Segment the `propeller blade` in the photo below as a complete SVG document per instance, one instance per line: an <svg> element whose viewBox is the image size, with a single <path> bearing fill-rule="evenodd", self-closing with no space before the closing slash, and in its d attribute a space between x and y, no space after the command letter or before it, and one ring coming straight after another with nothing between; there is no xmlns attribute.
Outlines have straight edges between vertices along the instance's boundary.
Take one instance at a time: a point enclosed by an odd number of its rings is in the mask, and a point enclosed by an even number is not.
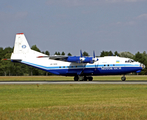
<svg viewBox="0 0 147 120"><path fill-rule="evenodd" d="M93 51L93 58L95 58L95 51Z"/></svg>
<svg viewBox="0 0 147 120"><path fill-rule="evenodd" d="M83 57L82 52L82 50L80 50L80 56Z"/></svg>

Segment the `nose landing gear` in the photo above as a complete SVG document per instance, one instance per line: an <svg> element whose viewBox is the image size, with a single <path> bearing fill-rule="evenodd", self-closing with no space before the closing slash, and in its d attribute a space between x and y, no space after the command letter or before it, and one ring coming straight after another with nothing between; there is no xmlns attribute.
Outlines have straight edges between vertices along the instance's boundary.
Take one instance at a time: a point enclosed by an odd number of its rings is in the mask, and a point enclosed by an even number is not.
<svg viewBox="0 0 147 120"><path fill-rule="evenodd" d="M122 81L125 81L126 79L125 75L124 74L121 78Z"/></svg>

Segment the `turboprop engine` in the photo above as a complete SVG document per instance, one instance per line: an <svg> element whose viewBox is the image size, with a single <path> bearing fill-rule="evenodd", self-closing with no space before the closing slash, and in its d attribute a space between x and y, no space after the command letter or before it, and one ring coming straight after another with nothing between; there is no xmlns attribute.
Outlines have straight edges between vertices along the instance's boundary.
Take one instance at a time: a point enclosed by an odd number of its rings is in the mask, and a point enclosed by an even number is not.
<svg viewBox="0 0 147 120"><path fill-rule="evenodd" d="M81 63L93 63L93 57L87 57L73 56L69 56L67 59L68 62L72 62Z"/></svg>
<svg viewBox="0 0 147 120"><path fill-rule="evenodd" d="M95 57L95 52L93 52L93 57L90 57L82 56L82 51L79 52L81 52L81 56L68 56L68 58L66 60L69 62L84 63L93 63L99 60L96 58Z"/></svg>

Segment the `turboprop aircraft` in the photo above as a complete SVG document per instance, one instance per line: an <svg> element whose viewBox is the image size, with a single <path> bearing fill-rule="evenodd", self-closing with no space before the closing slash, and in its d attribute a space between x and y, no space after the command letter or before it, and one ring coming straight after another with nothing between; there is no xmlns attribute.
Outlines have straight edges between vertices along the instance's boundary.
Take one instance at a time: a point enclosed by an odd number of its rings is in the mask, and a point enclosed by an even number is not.
<svg viewBox="0 0 147 120"><path fill-rule="evenodd" d="M121 80L124 81L126 80L125 74L133 72L141 72L141 70L146 67L145 66L139 62L135 62L133 59L120 57L116 56L96 57L95 56L95 52L93 52L93 57L88 57L82 56L82 51L80 56L55 56L57 55L52 56L48 56L42 53L37 52L31 49L23 33L17 33L15 39L14 50L11 56L11 61L13 62L17 62L21 63L38 68L51 73L53 74L67 76L74 76L74 81L76 81L80 80L87 81L87 80L92 81L93 79L92 75L93 76L100 75L118 75L122 74Z"/></svg>

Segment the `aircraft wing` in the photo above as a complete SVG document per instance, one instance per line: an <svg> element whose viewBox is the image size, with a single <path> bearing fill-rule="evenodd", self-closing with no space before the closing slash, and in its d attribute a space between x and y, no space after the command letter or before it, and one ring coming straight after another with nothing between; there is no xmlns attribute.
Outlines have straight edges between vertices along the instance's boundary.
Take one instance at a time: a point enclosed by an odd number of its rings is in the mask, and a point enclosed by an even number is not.
<svg viewBox="0 0 147 120"><path fill-rule="evenodd" d="M54 60L58 60L67 61L65 60L69 57L67 56L59 55L55 55L53 56L39 56L36 58L48 58Z"/></svg>
<svg viewBox="0 0 147 120"><path fill-rule="evenodd" d="M67 56L59 55L55 55L53 56L39 56L36 58L44 58L48 57L49 59L63 61L71 62L76 63L95 63L93 62L97 61L99 60L92 57L88 57L82 56L83 57L79 56Z"/></svg>
<svg viewBox="0 0 147 120"><path fill-rule="evenodd" d="M39 56L36 58L44 58L48 57L50 59L64 61L76 63L93 63L99 60L98 59L98 58L95 57L95 53L93 50L93 57L89 57L85 56L82 55L82 51L80 51L81 55L82 56L67 56L61 55L47 56Z"/></svg>
<svg viewBox="0 0 147 120"><path fill-rule="evenodd" d="M54 55L56 56L49 56L49 59L57 60L66 61L68 57L69 56L58 55Z"/></svg>

